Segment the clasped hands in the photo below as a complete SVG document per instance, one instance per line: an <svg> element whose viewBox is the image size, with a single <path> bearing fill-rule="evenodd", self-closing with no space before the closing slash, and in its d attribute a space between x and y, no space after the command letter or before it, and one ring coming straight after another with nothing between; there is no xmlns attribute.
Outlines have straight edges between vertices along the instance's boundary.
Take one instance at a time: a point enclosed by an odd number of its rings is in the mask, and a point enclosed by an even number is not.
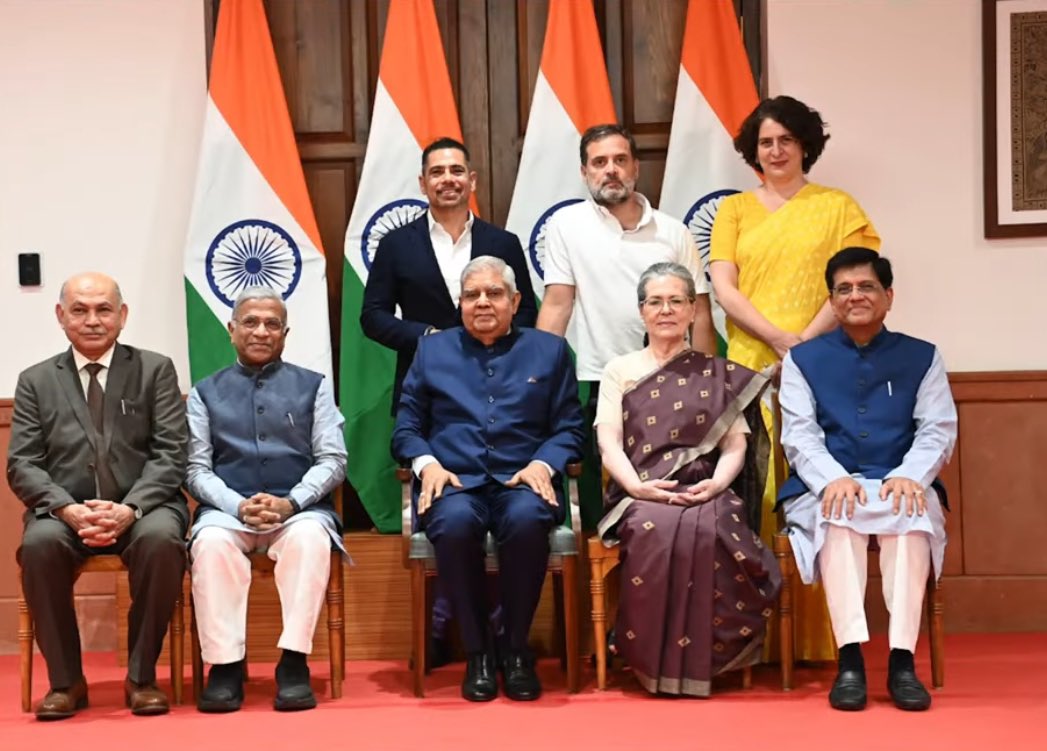
<svg viewBox="0 0 1047 751"><path fill-rule="evenodd" d="M847 476L836 479L827 485L822 496L821 510L823 518L840 518L843 513L848 519L853 518L856 503L865 507L868 501L866 491L853 477ZM900 513L904 501L906 514L921 516L925 513L926 505L924 489L918 482L902 477L893 477L883 481L879 493L880 501L886 501L889 495L893 500L892 513L896 515Z"/></svg>
<svg viewBox="0 0 1047 751"><path fill-rule="evenodd" d="M253 530L260 532L270 531L276 528L294 513L294 508L289 500L266 493L257 493L240 501L238 509L238 519Z"/></svg>
<svg viewBox="0 0 1047 751"><path fill-rule="evenodd" d="M420 475L421 487L417 503L417 513L422 516L440 496L448 485L455 488L463 488L462 484L456 474L447 470L437 461L432 461L423 468ZM558 506L550 472L547 466L539 461L533 461L513 475L505 484L509 487L517 487L524 484L552 506Z"/></svg>
<svg viewBox="0 0 1047 751"><path fill-rule="evenodd" d="M680 486L679 481L669 480L649 480L641 482L632 488L626 490L629 496L636 499L665 503L671 505L695 505L707 502L726 490L727 486L711 478L707 478L689 486Z"/></svg>
<svg viewBox="0 0 1047 751"><path fill-rule="evenodd" d="M79 503L68 504L54 512L56 516L77 532L83 544L89 547L98 548L110 546L135 522L134 509L121 503L97 499L92 499Z"/></svg>

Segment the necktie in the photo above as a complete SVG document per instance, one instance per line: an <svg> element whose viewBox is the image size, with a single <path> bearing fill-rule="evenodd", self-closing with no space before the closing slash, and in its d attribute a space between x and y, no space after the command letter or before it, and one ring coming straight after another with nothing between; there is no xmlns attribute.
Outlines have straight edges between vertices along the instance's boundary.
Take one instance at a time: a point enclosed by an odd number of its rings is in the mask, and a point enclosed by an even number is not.
<svg viewBox="0 0 1047 751"><path fill-rule="evenodd" d="M116 482L109 464L105 445L103 425L104 407L104 392L98 379L98 374L104 367L98 363L89 363L83 367L89 373L89 380L87 388L87 402L95 433L95 471L99 498L106 500L118 501L117 495L118 491Z"/></svg>

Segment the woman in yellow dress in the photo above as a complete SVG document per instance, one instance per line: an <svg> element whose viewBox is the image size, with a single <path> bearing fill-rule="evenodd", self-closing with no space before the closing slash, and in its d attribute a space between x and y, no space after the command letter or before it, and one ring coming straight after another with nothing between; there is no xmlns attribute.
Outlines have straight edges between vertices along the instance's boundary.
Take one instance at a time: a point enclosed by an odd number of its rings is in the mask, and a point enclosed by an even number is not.
<svg viewBox="0 0 1047 751"><path fill-rule="evenodd" d="M754 190L726 197L719 207L711 234L710 268L715 294L727 317L728 358L757 372L780 361L792 346L830 330L835 324L824 285L824 271L829 257L846 246L861 246L879 250L880 238L860 206L845 192L808 182L806 175L821 154L828 139L820 114L792 97L782 96L763 100L744 121L733 143L747 164L762 175L762 184ZM795 656L799 659L825 660L833 658L833 637L820 587L797 587ZM775 499L774 470L764 496L761 533L768 542L778 527L772 511ZM765 405L765 420L770 432L772 421L770 405ZM771 458L772 464L782 463L779 447Z"/></svg>

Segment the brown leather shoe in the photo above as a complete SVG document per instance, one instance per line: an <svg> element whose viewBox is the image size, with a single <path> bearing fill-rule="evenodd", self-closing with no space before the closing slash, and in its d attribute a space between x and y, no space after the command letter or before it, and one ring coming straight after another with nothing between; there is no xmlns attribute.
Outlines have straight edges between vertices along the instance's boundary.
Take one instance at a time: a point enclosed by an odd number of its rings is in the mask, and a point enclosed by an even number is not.
<svg viewBox="0 0 1047 751"><path fill-rule="evenodd" d="M155 683L147 684L138 684L129 679L125 679L124 688L126 705L131 709L132 714L142 716L157 715L167 713L169 709L169 704L166 694L157 687Z"/></svg>
<svg viewBox="0 0 1047 751"><path fill-rule="evenodd" d="M74 716L77 711L88 706L88 698L86 681L82 676L74 685L68 688L59 690L52 689L36 707L35 714L38 720L55 720L68 718Z"/></svg>

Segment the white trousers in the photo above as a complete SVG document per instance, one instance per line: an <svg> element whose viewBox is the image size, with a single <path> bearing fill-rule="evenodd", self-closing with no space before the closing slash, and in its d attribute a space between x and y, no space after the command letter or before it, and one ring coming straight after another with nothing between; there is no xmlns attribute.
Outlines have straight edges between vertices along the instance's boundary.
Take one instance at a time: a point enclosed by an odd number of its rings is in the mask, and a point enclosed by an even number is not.
<svg viewBox="0 0 1047 751"><path fill-rule="evenodd" d="M868 536L840 526L828 525L824 543L818 555L818 562L837 645L868 642L869 636L864 604L867 579ZM923 533L914 533L905 535L879 535L879 555L884 600L890 616L889 643L891 648L914 651L918 639L924 595L931 564L929 538Z"/></svg>
<svg viewBox="0 0 1047 751"><path fill-rule="evenodd" d="M268 533L249 533L217 527L204 527L195 534L191 549L194 607L203 661L212 664L224 664L242 660L245 655L248 594L251 581L250 561L245 554L262 550L275 562L274 577L281 605L283 629L277 647L309 654L312 650L312 640L323 603L329 578L331 542L329 533L319 522L303 519Z"/></svg>

